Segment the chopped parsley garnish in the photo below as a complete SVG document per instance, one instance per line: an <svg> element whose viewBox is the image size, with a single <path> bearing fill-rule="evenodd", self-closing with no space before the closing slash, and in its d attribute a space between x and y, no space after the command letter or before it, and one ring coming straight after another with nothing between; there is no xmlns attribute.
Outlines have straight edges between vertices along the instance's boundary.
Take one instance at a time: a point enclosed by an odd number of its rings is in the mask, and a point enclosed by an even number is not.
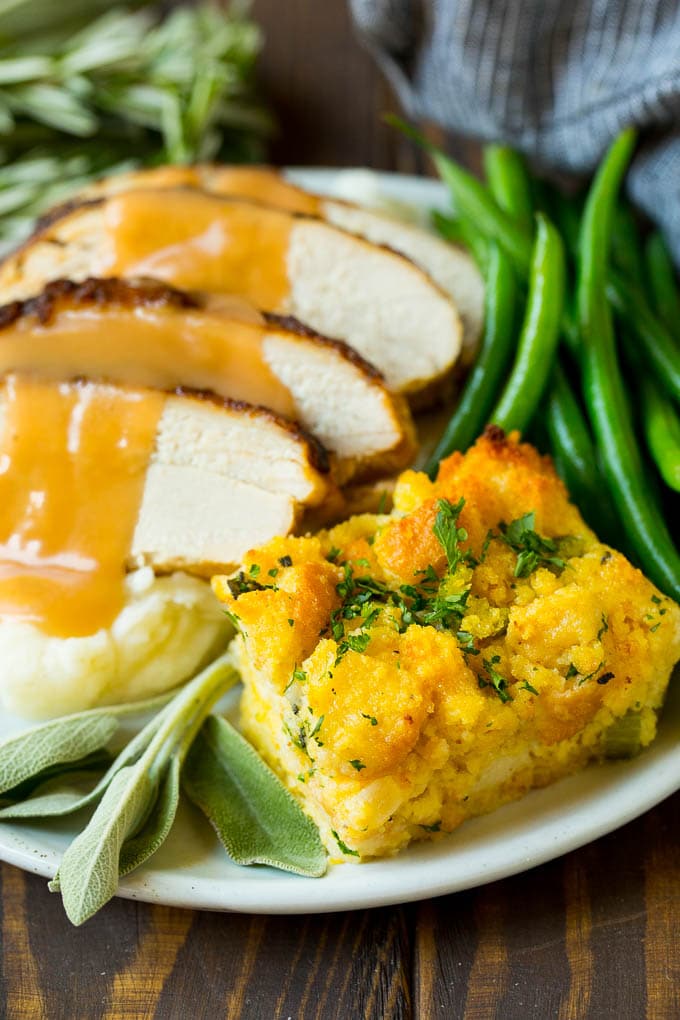
<svg viewBox="0 0 680 1020"><path fill-rule="evenodd" d="M455 571L459 562L471 562L471 553L460 551L460 543L467 540L468 534L466 530L458 527L458 518L465 502L463 497L455 505L445 499L438 499L438 510L433 527L433 533L445 552L449 571Z"/></svg>
<svg viewBox="0 0 680 1020"><path fill-rule="evenodd" d="M284 730L288 735L295 746L296 746L309 757L309 753L307 749L308 734L306 721L302 720L297 724L295 729L292 729L285 721L283 725Z"/></svg>
<svg viewBox="0 0 680 1020"><path fill-rule="evenodd" d="M466 654L470 654L477 655L481 653L475 645L473 636L470 632L459 630L456 636L462 651Z"/></svg>
<svg viewBox="0 0 680 1020"><path fill-rule="evenodd" d="M441 821L438 821L429 825L425 824L421 824L420 827L424 829L425 831L434 833L441 831Z"/></svg>
<svg viewBox="0 0 680 1020"><path fill-rule="evenodd" d="M356 575L354 568L368 562L363 560L343 564L343 578L335 587L342 604L331 613L329 627L331 635L338 645L338 661L349 650L364 652L370 641L369 630L377 621L383 609L391 606L400 612L400 620L391 619L401 633L411 624L430 625L440 630L454 630L457 634L467 606L471 586L467 575L455 576L459 566L473 566L476 562L470 553L461 551L460 543L468 538L465 530L457 526L458 515L464 503L462 499L455 505L446 500L440 500L433 530L447 557L448 570L441 580L431 564L416 573L417 583L401 585L397 592L369 575ZM362 619L361 631L346 634L344 621ZM461 631L461 642L470 653L477 654L472 637Z"/></svg>
<svg viewBox="0 0 680 1020"><path fill-rule="evenodd" d="M307 675L305 671L301 669L297 668L293 670L293 678L298 682L307 682Z"/></svg>
<svg viewBox="0 0 680 1020"><path fill-rule="evenodd" d="M295 620L291 618L288 618L287 622L290 627L294 627L295 623Z"/></svg>
<svg viewBox="0 0 680 1020"><path fill-rule="evenodd" d="M332 829L332 833L340 849L344 854L359 857L359 853L356 851L349 848L340 837L336 830Z"/></svg>
<svg viewBox="0 0 680 1020"><path fill-rule="evenodd" d="M280 557L278 561L282 567L291 567L293 564L292 558L288 555L283 555L285 556Z"/></svg>
<svg viewBox="0 0 680 1020"><path fill-rule="evenodd" d="M325 716L323 714L318 717L316 724L309 734L310 738L315 738L319 746L323 746L318 740L317 736L319 732L324 721Z"/></svg>
<svg viewBox="0 0 680 1020"><path fill-rule="evenodd" d="M349 764L358 772L366 768L365 764L358 759L349 760Z"/></svg>
<svg viewBox="0 0 680 1020"><path fill-rule="evenodd" d="M603 634L609 631L608 619L605 613L601 613L601 626L597 634L597 640L600 640Z"/></svg>
<svg viewBox="0 0 680 1020"><path fill-rule="evenodd" d="M274 578L278 575L278 568L274 567L275 568L271 568L268 572L268 576Z"/></svg>
<svg viewBox="0 0 680 1020"><path fill-rule="evenodd" d="M483 665L489 679L479 676L478 682L481 689L491 685L502 702L506 703L512 700L511 696L508 692L507 687L508 687L507 680L496 670L495 666L500 660L500 656L494 655L491 660L483 660Z"/></svg>
<svg viewBox="0 0 680 1020"><path fill-rule="evenodd" d="M580 686L584 683L591 679L595 674L599 673L600 669L604 666L604 659L598 665L592 672L584 676L579 679L578 686Z"/></svg>
<svg viewBox="0 0 680 1020"><path fill-rule="evenodd" d="M423 575L421 584L425 582L430 582L438 585L440 580L432 565L430 563L425 570L420 570L415 573L415 576Z"/></svg>
<svg viewBox="0 0 680 1020"><path fill-rule="evenodd" d="M527 691L534 695L539 695L539 691L534 687L526 680L519 685L519 688Z"/></svg>
<svg viewBox="0 0 680 1020"><path fill-rule="evenodd" d="M572 663L570 663L566 674L565 679L571 679L579 675L579 672L576 666Z"/></svg>
<svg viewBox="0 0 680 1020"><path fill-rule="evenodd" d="M336 665L349 650L351 650L361 654L365 651L369 644L371 639L370 633L361 630L361 632L349 634L340 641L338 645L336 660Z"/></svg>
<svg viewBox="0 0 680 1020"><path fill-rule="evenodd" d="M234 599L238 599L240 595L253 591L278 590L277 585L267 584L263 584L257 581L253 573L253 567L257 567L256 573L259 573L259 566L253 565L250 569L248 577L243 571L228 579L227 583L230 591Z"/></svg>
<svg viewBox="0 0 680 1020"><path fill-rule="evenodd" d="M480 563L483 563L485 561L491 541L496 537L493 530L489 530L484 540L481 551L480 559Z"/></svg>
<svg viewBox="0 0 680 1020"><path fill-rule="evenodd" d="M257 563L252 563L249 569L249 575L254 578L258 576L261 572L261 568Z"/></svg>
<svg viewBox="0 0 680 1020"><path fill-rule="evenodd" d="M371 726L377 726L378 722L377 718L369 714L361 713L362 717L366 719L370 722Z"/></svg>
<svg viewBox="0 0 680 1020"><path fill-rule="evenodd" d="M662 600L661 598L655 595L651 595L651 600L654 604L659 605L661 604Z"/></svg>
<svg viewBox="0 0 680 1020"><path fill-rule="evenodd" d="M520 578L527 577L540 566L551 568L559 574L566 566L566 562L557 555L559 551L559 540L549 539L540 535L534 530L535 520L535 512L531 511L507 525L500 523L500 533L497 537L517 553L517 560L514 571L514 576Z"/></svg>
<svg viewBox="0 0 680 1020"><path fill-rule="evenodd" d="M469 587L462 591L449 594L437 595L431 599L423 610L419 622L430 624L442 623L442 629L454 629L465 614L469 592Z"/></svg>

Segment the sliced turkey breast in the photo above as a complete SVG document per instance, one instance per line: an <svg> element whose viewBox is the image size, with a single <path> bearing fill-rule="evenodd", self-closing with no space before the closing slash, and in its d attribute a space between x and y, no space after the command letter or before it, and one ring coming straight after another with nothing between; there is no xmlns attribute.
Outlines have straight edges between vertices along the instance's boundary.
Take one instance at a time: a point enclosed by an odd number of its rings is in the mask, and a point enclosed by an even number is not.
<svg viewBox="0 0 680 1020"><path fill-rule="evenodd" d="M159 424L132 546L131 561L134 565L149 564L158 572L181 569L208 577L220 562L236 565L245 550L255 547L265 533L269 537L293 532L306 507L318 506L336 493L327 473L327 464L323 449L301 430L273 413L241 403L222 400L210 394L181 392L167 397Z"/></svg>
<svg viewBox="0 0 680 1020"><path fill-rule="evenodd" d="M388 390L378 372L344 343L320 336L292 319L258 313L252 306L217 296L189 294L157 282L90 278L79 284L62 279L49 284L38 297L0 307L0 373L29 371L54 380L79 376L170 389L183 386L214 391L221 396L260 405L299 421L333 454L333 473L338 482L393 471L409 463L415 452L414 430L406 402Z"/></svg>
<svg viewBox="0 0 680 1020"><path fill-rule="evenodd" d="M76 541L89 541L99 549L101 533L107 557L121 518L132 512L131 545L127 539L127 566L149 565L162 574L177 569L208 577L219 564L232 569L250 548L271 537L292 532L306 507L315 506L336 496L323 447L297 427L267 410L191 390L171 393L86 381L65 384L12 376L0 386L0 454L3 460L1 525L0 562L17 541L28 544L22 563L33 547L58 553L63 563L70 528ZM123 437L140 434L130 402L136 400L142 413L151 404L151 442L140 495L125 503L125 469L111 483L109 465L132 440ZM68 395L76 389L81 413L98 413L97 400L108 417L105 438L99 447L78 412L66 420L58 401L49 399L49 389ZM18 436L31 463L16 458L16 421L12 415L19 383L32 400L24 414L24 434ZM101 519L88 518L86 530L77 516L70 522L75 504L99 500ZM94 557L78 548L71 561L89 563ZM51 506L49 521L40 523ZM122 396L129 401L120 411ZM37 545L28 541L34 532Z"/></svg>
<svg viewBox="0 0 680 1020"><path fill-rule="evenodd" d="M129 191L86 203L42 227L23 247L7 257L0 269L0 298L4 301L29 298L57 277L78 280L91 276L153 277L185 289L238 295L271 312L294 316L321 333L343 339L382 372L389 387L423 404L449 376L461 348L461 324L453 302L422 270L402 255L341 230L320 219L190 189Z"/></svg>
<svg viewBox="0 0 680 1020"><path fill-rule="evenodd" d="M218 194L249 199L293 212L320 216L328 222L377 244L386 245L407 256L429 274L432 278L455 302L463 324L463 360L470 361L476 349L483 324L484 285L479 269L467 252L412 224L405 223L389 214L336 198L312 194L293 184L274 168L263 166L251 167L202 164L193 166L163 166L116 175L97 182L83 194L87 197L99 197L141 188L197 187Z"/></svg>

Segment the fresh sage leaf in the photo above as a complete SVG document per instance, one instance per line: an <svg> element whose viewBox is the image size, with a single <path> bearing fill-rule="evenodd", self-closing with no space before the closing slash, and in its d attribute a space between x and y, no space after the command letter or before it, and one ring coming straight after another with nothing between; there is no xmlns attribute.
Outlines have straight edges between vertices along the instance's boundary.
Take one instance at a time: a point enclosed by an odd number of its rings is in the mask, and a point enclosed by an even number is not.
<svg viewBox="0 0 680 1020"><path fill-rule="evenodd" d="M37 818L62 816L73 812L90 801L90 796L102 773L91 769L74 770L53 776L37 786L28 798L0 808L0 820Z"/></svg>
<svg viewBox="0 0 680 1020"><path fill-rule="evenodd" d="M118 718L131 715L140 715L167 704L178 692L174 690L143 701L126 703L99 709L93 709L54 720L29 729L0 742L0 794L6 794L11 801L32 797L34 788L55 773L75 767L90 768L88 757L101 752L118 728ZM130 742L95 788L81 801L73 804L69 811L76 811L101 795L115 772L125 765L134 763L147 746L164 717L162 711ZM48 815L46 801L39 814L44 817ZM64 800L58 814L67 813ZM0 812L0 818L17 816ZM27 812L22 816L29 817L31 813Z"/></svg>
<svg viewBox="0 0 680 1020"><path fill-rule="evenodd" d="M77 926L85 922L113 897L117 891L120 853L125 841L137 832L154 806L157 787L148 770L143 758L136 765L125 767L114 775L88 825L66 850L60 864L55 882L50 883L50 890L60 889L65 911L70 921Z"/></svg>
<svg viewBox="0 0 680 1020"><path fill-rule="evenodd" d="M77 761L105 746L119 727L118 718L107 712L85 712L43 724L8 738L0 743L0 794L8 791L30 778L57 764Z"/></svg>
<svg viewBox="0 0 680 1020"><path fill-rule="evenodd" d="M122 877L141 865L158 850L167 837L174 821L179 800L180 784L180 761L178 756L174 756L171 760L164 778L160 786L155 804L141 830L124 844L121 851L119 863L119 877Z"/></svg>
<svg viewBox="0 0 680 1020"><path fill-rule="evenodd" d="M264 864L310 877L320 877L326 871L326 855L317 828L247 741L224 719L210 715L205 721L187 756L182 775L183 790L208 818L231 857L238 864Z"/></svg>
<svg viewBox="0 0 680 1020"><path fill-rule="evenodd" d="M29 778L6 792L0 797L0 801L4 804L7 800L12 803L32 797L38 786L55 777L74 771L102 772L110 766L115 756L106 749L103 748L70 763L58 763Z"/></svg>

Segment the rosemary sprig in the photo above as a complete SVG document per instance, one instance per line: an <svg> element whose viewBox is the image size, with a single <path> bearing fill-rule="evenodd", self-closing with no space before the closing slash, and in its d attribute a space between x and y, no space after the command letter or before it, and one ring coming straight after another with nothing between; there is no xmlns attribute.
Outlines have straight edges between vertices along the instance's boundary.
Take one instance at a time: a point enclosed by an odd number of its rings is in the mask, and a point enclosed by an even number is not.
<svg viewBox="0 0 680 1020"><path fill-rule="evenodd" d="M0 0L0 164L0 243L6 247L25 236L33 219L55 203L63 201L95 177L140 165L221 158L236 161L261 158L263 143L272 121L255 95L253 70L261 44L260 30L248 17L248 3L236 2L225 8L209 2L177 8L163 18L159 6L133 2L134 9L109 9L99 0L71 4L64 25L54 18L55 4L29 0Z"/></svg>

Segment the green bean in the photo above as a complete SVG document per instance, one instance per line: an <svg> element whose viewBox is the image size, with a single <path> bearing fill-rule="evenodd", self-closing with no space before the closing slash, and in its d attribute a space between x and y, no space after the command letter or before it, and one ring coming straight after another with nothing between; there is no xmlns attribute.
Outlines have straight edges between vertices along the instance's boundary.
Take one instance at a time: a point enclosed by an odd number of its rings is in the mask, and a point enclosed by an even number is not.
<svg viewBox="0 0 680 1020"><path fill-rule="evenodd" d="M642 253L642 243L633 211L628 203L624 201L617 204L613 219L612 250L612 261L619 269L640 287L645 278L645 269Z"/></svg>
<svg viewBox="0 0 680 1020"><path fill-rule="evenodd" d="M655 374L658 381L674 399L680 401L680 349L667 328L651 309L642 290L634 281L615 270L610 270L607 294L612 305L621 318L634 332L648 365Z"/></svg>
<svg viewBox="0 0 680 1020"><path fill-rule="evenodd" d="M432 221L435 227L442 237L449 241L466 249L471 254L481 271L485 271L487 259L487 244L485 240L465 218L454 218L435 210L432 215Z"/></svg>
<svg viewBox="0 0 680 1020"><path fill-rule="evenodd" d="M568 478L563 479L578 502L580 493L590 496L598 489L598 483L593 444L587 424L582 414L562 367L558 364L554 370L550 389L546 403L546 422L553 450L560 458L568 473Z"/></svg>
<svg viewBox="0 0 680 1020"><path fill-rule="evenodd" d="M577 195L566 195L553 185L549 191L549 203L548 208L551 216L561 233L568 253L573 257L577 251L582 209L581 197Z"/></svg>
<svg viewBox="0 0 680 1020"><path fill-rule="evenodd" d="M648 236L645 248L645 257L648 289L652 297L656 313L676 339L680 334L680 297L674 264L662 235L658 232L654 232Z"/></svg>
<svg viewBox="0 0 680 1020"><path fill-rule="evenodd" d="M508 431L512 429L525 429L538 405L549 378L559 337L563 309L565 282L565 267L563 243L557 230L545 216L538 214L536 236L533 251L526 311L519 340L515 362L502 394L490 420Z"/></svg>
<svg viewBox="0 0 680 1020"><path fill-rule="evenodd" d="M483 234L498 241L508 252L520 273L527 275L531 257L531 238L516 226L515 219L499 208L483 184L441 153L435 153L433 157L438 173L449 189L455 205L471 220L475 223Z"/></svg>
<svg viewBox="0 0 680 1020"><path fill-rule="evenodd" d="M680 418L674 405L649 379L643 376L640 381L642 423L649 450L665 483L673 490L680 491Z"/></svg>
<svg viewBox="0 0 680 1020"><path fill-rule="evenodd" d="M432 478L436 475L439 461L455 450L465 450L483 429L495 400L511 356L517 303L517 287L515 275L509 257L495 242L490 242L485 277L485 320L482 346L454 413L440 441L429 459L425 469Z"/></svg>
<svg viewBox="0 0 680 1020"><path fill-rule="evenodd" d="M606 488L597 466L597 457L589 427L562 367L558 362L554 370L545 406L545 418L551 451L560 475L565 483L570 494L582 511L587 521L603 539L620 547L622 538L620 526L606 497Z"/></svg>
<svg viewBox="0 0 680 1020"><path fill-rule="evenodd" d="M532 247L530 234L519 228L514 218L499 207L485 186L473 175L459 166L413 127L395 115L387 115L386 121L399 129L429 153L440 177L449 189L456 213L472 222L481 234L488 238L496 240L510 255L520 275L526 275L529 269Z"/></svg>
<svg viewBox="0 0 680 1020"><path fill-rule="evenodd" d="M611 309L607 300L606 290L612 219L619 188L635 144L635 132L629 128L614 141L600 167L590 188L581 227L577 289L579 317L583 348L584 388L587 407L600 452L609 489L617 503L623 527L648 574L657 585L675 598L680 597L680 560L659 508L649 489L627 406L622 377L616 353Z"/></svg>
<svg viewBox="0 0 680 1020"><path fill-rule="evenodd" d="M496 202L501 209L510 214L525 231L529 232L533 231L533 202L530 178L524 159L520 154L508 146L496 144L491 144L484 147L483 154L484 166L489 189Z"/></svg>

